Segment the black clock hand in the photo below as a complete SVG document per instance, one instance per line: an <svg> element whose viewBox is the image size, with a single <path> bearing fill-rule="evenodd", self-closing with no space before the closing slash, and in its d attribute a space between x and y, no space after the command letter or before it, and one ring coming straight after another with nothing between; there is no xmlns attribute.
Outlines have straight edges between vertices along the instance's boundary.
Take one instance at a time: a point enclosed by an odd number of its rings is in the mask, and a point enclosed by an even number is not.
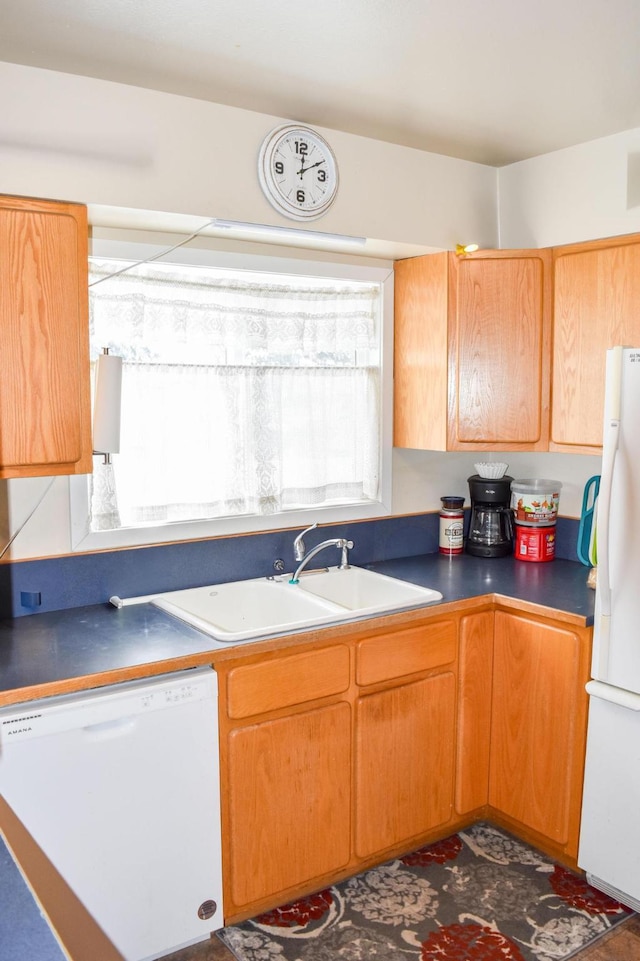
<svg viewBox="0 0 640 961"><path fill-rule="evenodd" d="M324 159L320 161L310 165L307 167L302 166L298 172L299 176L302 177L302 175L310 169L317 167L326 162Z"/></svg>

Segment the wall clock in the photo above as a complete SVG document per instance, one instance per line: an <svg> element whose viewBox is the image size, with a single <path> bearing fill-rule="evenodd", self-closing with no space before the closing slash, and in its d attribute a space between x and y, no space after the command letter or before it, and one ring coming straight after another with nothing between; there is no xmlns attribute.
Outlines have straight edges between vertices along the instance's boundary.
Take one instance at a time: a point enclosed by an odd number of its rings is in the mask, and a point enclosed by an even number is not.
<svg viewBox="0 0 640 961"><path fill-rule="evenodd" d="M338 167L331 147L319 134L310 128L299 124L286 124L276 128L268 134L261 146L258 163L259 180L266 197L276 210L288 217L299 220L310 220L322 216L329 208L335 199L338 187Z"/></svg>

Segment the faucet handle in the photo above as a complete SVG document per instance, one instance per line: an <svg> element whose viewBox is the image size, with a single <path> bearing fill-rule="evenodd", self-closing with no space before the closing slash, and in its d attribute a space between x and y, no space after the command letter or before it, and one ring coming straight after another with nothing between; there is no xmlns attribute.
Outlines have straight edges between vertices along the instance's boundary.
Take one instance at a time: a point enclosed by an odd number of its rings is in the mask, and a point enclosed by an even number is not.
<svg viewBox="0 0 640 961"><path fill-rule="evenodd" d="M342 548L341 561L337 568L340 570L345 570L350 569L350 566L348 558L348 550L353 549L354 543L352 540L342 539L339 545Z"/></svg>
<svg viewBox="0 0 640 961"><path fill-rule="evenodd" d="M316 522L298 534L294 541L293 548L294 558L297 562L303 560L305 553L305 546L303 538L308 533L318 527L318 523Z"/></svg>

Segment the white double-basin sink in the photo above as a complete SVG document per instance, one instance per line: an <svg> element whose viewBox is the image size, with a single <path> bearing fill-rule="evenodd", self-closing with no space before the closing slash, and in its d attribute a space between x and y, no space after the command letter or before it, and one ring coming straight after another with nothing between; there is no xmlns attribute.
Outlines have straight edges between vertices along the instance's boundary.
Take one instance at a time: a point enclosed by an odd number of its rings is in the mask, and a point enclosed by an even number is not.
<svg viewBox="0 0 640 961"><path fill-rule="evenodd" d="M332 568L304 573L297 583L290 583L291 575L238 581L153 595L151 603L196 627L221 642L234 643L296 632L313 627L331 625L424 606L442 599L442 593L362 568L350 567L345 569Z"/></svg>

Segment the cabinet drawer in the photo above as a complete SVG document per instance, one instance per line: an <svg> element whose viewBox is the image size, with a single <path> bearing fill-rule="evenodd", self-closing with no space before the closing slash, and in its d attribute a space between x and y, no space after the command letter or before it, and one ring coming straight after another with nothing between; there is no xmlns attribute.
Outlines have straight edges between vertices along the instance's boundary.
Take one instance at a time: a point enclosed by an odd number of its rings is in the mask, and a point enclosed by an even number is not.
<svg viewBox="0 0 640 961"><path fill-rule="evenodd" d="M344 692L349 687L349 649L341 645L329 648L295 654L270 661L241 666L232 670L228 676L227 703L229 717L236 719L251 716Z"/></svg>
<svg viewBox="0 0 640 961"><path fill-rule="evenodd" d="M358 644L356 668L356 680L359 685L368 685L449 664L455 659L457 634L454 620L445 620L429 625L367 639Z"/></svg>

